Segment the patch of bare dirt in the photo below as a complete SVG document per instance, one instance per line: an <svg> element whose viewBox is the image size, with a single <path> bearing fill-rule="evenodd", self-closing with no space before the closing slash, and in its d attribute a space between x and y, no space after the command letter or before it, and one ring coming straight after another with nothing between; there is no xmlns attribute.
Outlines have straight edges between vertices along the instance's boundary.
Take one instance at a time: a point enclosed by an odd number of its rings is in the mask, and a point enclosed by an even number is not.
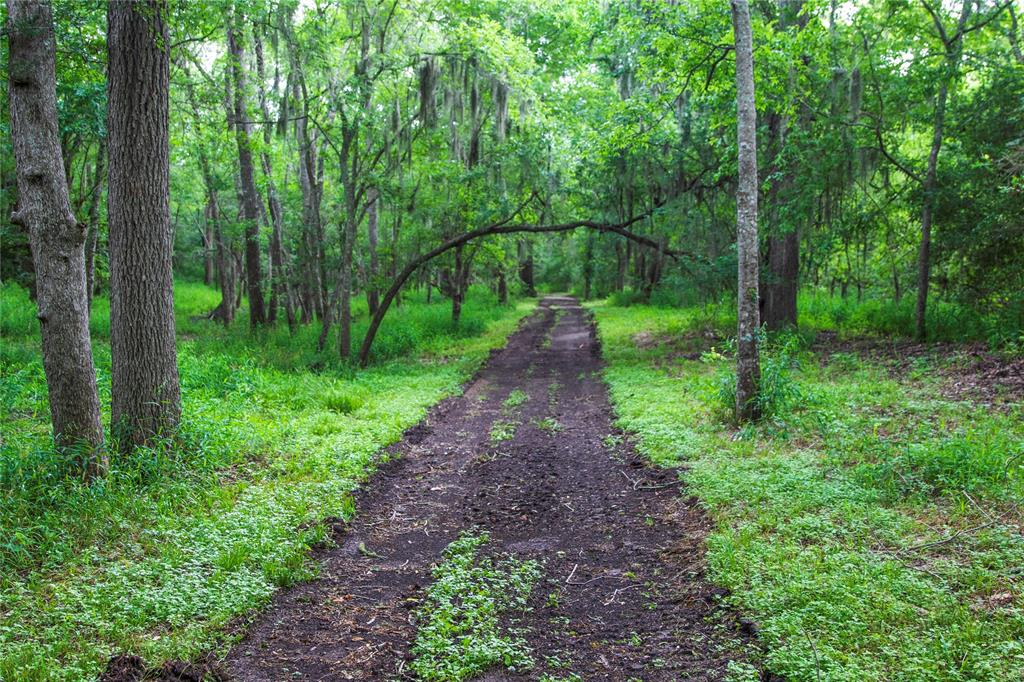
<svg viewBox="0 0 1024 682"><path fill-rule="evenodd" d="M903 379L916 370L923 369L942 378L941 395L952 400L969 400L988 405L1007 405L1024 402L1024 357L1004 355L992 352L983 344L924 343L897 339L889 340L867 337L839 338L835 331L820 332L811 349L819 354L822 364L831 363L833 355L840 353L850 354L884 365L893 377Z"/></svg>
<svg viewBox="0 0 1024 682"><path fill-rule="evenodd" d="M147 668L141 657L130 655L120 655L111 659L103 673L99 677L98 682L227 682L232 679L211 654L194 662L169 661L159 668Z"/></svg>
<svg viewBox="0 0 1024 682"><path fill-rule="evenodd" d="M634 334L631 339L636 347L643 350L661 347L666 347L665 360L670 363L682 359L691 361L700 359L702 354L724 343L725 339L713 329L706 328L699 331L691 331L680 334L655 334L649 331L644 331Z"/></svg>

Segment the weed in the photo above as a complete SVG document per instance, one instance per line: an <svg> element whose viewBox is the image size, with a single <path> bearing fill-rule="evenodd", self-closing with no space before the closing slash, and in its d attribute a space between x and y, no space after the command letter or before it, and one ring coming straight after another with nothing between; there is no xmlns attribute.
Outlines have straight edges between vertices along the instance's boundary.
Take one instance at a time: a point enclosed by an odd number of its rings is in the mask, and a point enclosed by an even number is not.
<svg viewBox="0 0 1024 682"><path fill-rule="evenodd" d="M528 396L525 392L520 389L514 389L502 403L503 406L506 410L511 411L527 402Z"/></svg>
<svg viewBox="0 0 1024 682"><path fill-rule="evenodd" d="M491 442L496 444L505 441L510 440L514 437L519 424L517 421L498 419L492 425L491 430L489 435Z"/></svg>
<svg viewBox="0 0 1024 682"><path fill-rule="evenodd" d="M782 420L805 401L805 395L792 375L799 369L799 352L804 341L798 335L787 333L770 339L762 328L758 337L761 371L757 394L753 399L756 405L756 412L762 420ZM736 371L731 365L720 372L718 380L718 402L723 412L730 421L734 417L736 401ZM717 360L721 357L713 353L704 354L703 359Z"/></svg>
<svg viewBox="0 0 1024 682"><path fill-rule="evenodd" d="M534 420L534 424L540 429L548 433L553 434L561 431L563 427L561 425L554 417L546 417L545 418Z"/></svg>
<svg viewBox="0 0 1024 682"><path fill-rule="evenodd" d="M540 576L540 565L535 561L517 559L511 556L493 557L481 556L480 551L490 540L486 532L478 534L464 533L444 550L443 560L433 571L434 582L427 591L426 601L417 611L418 630L412 650L415 659L410 667L421 679L454 682L469 679L496 665L515 671L527 670L534 664L525 640L519 635L501 628L502 618L525 609L534 584Z"/></svg>

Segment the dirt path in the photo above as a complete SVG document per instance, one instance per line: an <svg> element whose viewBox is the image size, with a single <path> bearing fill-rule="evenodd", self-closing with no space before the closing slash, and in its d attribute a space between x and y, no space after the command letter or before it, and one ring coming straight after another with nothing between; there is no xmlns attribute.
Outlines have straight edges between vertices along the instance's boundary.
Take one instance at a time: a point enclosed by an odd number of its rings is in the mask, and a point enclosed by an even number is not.
<svg viewBox="0 0 1024 682"><path fill-rule="evenodd" d="M358 501L359 516L338 539L339 546L322 554L322 574L316 581L281 592L227 659L227 668L241 681L393 679L406 674L416 630L411 617L444 547L463 531L475 528L491 533L491 549L543 561L543 572L523 623L538 666L527 675L513 676L499 670L485 674L483 680L538 679L544 671L565 680L574 671L585 680L723 680L729 659L741 659L750 642L715 605L715 589L704 581L703 542L709 523L692 499L682 497L673 472L647 468L613 427L593 325L573 298L547 297L539 309L491 360L463 396L443 402L395 448L402 456L381 468ZM517 389L527 400L513 409L503 402ZM490 434L497 420L511 438L497 442ZM551 656L569 667L544 668Z"/></svg>

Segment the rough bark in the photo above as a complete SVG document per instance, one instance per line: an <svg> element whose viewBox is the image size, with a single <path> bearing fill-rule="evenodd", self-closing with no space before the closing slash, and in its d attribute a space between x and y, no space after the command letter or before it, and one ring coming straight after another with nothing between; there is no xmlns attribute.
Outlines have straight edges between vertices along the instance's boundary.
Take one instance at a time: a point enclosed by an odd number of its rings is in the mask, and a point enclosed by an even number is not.
<svg viewBox="0 0 1024 682"><path fill-rule="evenodd" d="M169 35L165 20L167 4L162 0L133 3L113 1L108 7L108 105L109 169L108 213L111 283L112 426L123 448L146 443L177 428L181 413L179 379L176 358L172 263L173 235L169 212Z"/></svg>
<svg viewBox="0 0 1024 682"><path fill-rule="evenodd" d="M735 39L737 102L738 184L737 197L738 311L737 375L736 392L736 417L740 422L758 418L756 397L758 392L760 375L758 346L759 306L757 211L758 191L756 145L756 113L754 87L752 42L748 0L732 0L731 5Z"/></svg>
<svg viewBox="0 0 1024 682"><path fill-rule="evenodd" d="M71 209L58 132L55 73L55 44L51 3L44 0L8 0L9 69L9 95L12 144L15 160L19 207L10 219L28 230L36 276L37 316L40 321L44 372L46 376L54 438L56 447L80 450L82 471L87 480L102 474L106 468L98 392L90 342L85 252L85 229L75 219Z"/></svg>
<svg viewBox="0 0 1024 682"><path fill-rule="evenodd" d="M234 126L239 160L240 184L240 199L242 218L245 224L244 234L245 246L245 267L251 327L259 326L266 322L264 302L261 285L259 234L260 206L254 176L250 128L246 98L246 78L244 64L244 52L238 33L229 21L227 33L233 83Z"/></svg>

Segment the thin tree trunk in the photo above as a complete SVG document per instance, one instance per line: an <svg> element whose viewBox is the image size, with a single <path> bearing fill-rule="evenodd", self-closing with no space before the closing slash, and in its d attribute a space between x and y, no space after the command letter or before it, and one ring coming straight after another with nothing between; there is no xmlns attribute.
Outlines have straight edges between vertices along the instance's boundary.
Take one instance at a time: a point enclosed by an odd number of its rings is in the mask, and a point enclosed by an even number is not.
<svg viewBox="0 0 1024 682"><path fill-rule="evenodd" d="M234 108L234 126L238 151L241 186L240 198L242 217L245 224L245 265L250 315L250 326L259 326L266 322L264 301L261 287L259 233L259 221L260 211L257 190L255 185L250 130L246 100L246 80L243 60L244 52L238 35L233 24L229 22L227 34L233 80Z"/></svg>
<svg viewBox="0 0 1024 682"><path fill-rule="evenodd" d="M342 360L347 360L351 354L351 301L354 245L357 233L358 222L355 180L352 168L355 164L352 156L359 147L353 127L346 126L342 133L343 138L341 156L341 177L346 212L345 219L341 225L341 257L337 292L339 307L338 353Z"/></svg>
<svg viewBox="0 0 1024 682"><path fill-rule="evenodd" d="M99 238L99 209L102 193L103 183L106 173L105 161L106 157L106 146L105 141L101 141L97 154L93 192L90 202L88 217L89 222L85 253L86 263L86 290L88 303L90 307L95 293L95 259Z"/></svg>
<svg viewBox="0 0 1024 682"><path fill-rule="evenodd" d="M509 301L507 281L504 270L499 268L497 275L497 293L499 305L507 305Z"/></svg>
<svg viewBox="0 0 1024 682"><path fill-rule="evenodd" d="M378 228L379 206L379 196L375 187L369 190L367 215L368 231L369 265L366 294L369 313L372 317L379 303L379 293L377 282L379 265L378 260Z"/></svg>
<svg viewBox="0 0 1024 682"><path fill-rule="evenodd" d="M455 272L451 286L451 298L452 306L451 310L452 322L454 326L458 326L461 318L462 298L461 274L463 269L463 248L461 245L454 248L454 255L455 261L454 270Z"/></svg>
<svg viewBox="0 0 1024 682"><path fill-rule="evenodd" d="M109 171L108 210L111 285L112 425L122 447L147 443L157 436L176 429L182 411L176 358L172 263L173 235L169 213L169 35L165 19L167 9L164 0L148 0L144 3L112 2L108 7L108 97Z"/></svg>
<svg viewBox="0 0 1024 682"><path fill-rule="evenodd" d="M55 445L59 448L81 448L83 452L82 472L87 481L104 473L107 467L94 364L90 345L84 226L77 223L71 209L58 132L55 73L55 44L51 6L47 0L8 0L9 61L8 65L11 138L17 175L18 207L10 222L23 226L29 234L36 276L37 316L40 321L44 372L46 376Z"/></svg>
<svg viewBox="0 0 1024 682"><path fill-rule="evenodd" d="M737 193L738 309L737 381L736 386L736 417L740 422L758 418L757 400L760 376L758 342L759 317L757 208L758 190L756 148L756 114L754 88L752 42L748 0L732 0L731 5L735 39L736 66L738 159L739 179Z"/></svg>
<svg viewBox="0 0 1024 682"><path fill-rule="evenodd" d="M290 306L290 294L285 273L284 253L282 244L283 214L282 208L274 180L272 160L270 155L271 135L272 126L266 123L263 127L264 133L264 148L261 153L262 168L267 184L267 201L271 225L271 235L269 254L270 299L267 320L271 323L275 323L280 300L284 298L286 307ZM258 25L254 23L253 32L257 69L257 79L260 110L264 121L270 121L270 114L264 85L264 58L262 41L260 38ZM293 313L288 312L289 319L293 318ZM275 76L275 93L277 77Z"/></svg>
<svg viewBox="0 0 1024 682"><path fill-rule="evenodd" d="M940 83L935 105L932 141L922 188L924 196L921 215L921 237L918 256L918 280L916 308L916 338L922 341L926 339L926 315L930 270L930 256L931 234L937 187L937 162L943 140L945 117L949 88L957 73L962 54L962 40L963 32L971 12L972 0L964 0L956 31L952 38L944 39L946 54L945 70ZM939 36L945 36L944 32L940 29Z"/></svg>

